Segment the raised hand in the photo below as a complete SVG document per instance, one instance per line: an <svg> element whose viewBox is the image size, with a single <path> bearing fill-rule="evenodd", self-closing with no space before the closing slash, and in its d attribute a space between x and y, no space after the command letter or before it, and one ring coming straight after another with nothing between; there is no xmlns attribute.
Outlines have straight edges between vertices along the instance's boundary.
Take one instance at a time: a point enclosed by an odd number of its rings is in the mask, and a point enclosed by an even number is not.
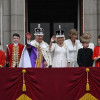
<svg viewBox="0 0 100 100"><path fill-rule="evenodd" d="M31 40L32 35L28 32L26 34L27 39L30 40Z"/></svg>
<svg viewBox="0 0 100 100"><path fill-rule="evenodd" d="M56 41L55 40L55 36L52 36L51 41L52 42Z"/></svg>

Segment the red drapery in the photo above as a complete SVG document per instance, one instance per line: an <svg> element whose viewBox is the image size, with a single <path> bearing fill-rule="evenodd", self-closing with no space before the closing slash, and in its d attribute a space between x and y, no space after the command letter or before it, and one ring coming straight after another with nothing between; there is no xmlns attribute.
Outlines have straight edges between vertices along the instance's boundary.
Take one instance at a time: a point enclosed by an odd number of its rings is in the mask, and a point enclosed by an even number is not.
<svg viewBox="0 0 100 100"><path fill-rule="evenodd" d="M42 68L44 69L38 68L27 68L26 71L25 78L26 90L25 94L33 100L79 100L86 92L86 84L87 74L85 70L87 68ZM23 95L22 88L22 84L23 79L22 68L0 68L0 100L16 100L22 93ZM90 93L94 96L99 100L100 100L100 68L90 68L89 77L89 81L90 89L89 93Z"/></svg>

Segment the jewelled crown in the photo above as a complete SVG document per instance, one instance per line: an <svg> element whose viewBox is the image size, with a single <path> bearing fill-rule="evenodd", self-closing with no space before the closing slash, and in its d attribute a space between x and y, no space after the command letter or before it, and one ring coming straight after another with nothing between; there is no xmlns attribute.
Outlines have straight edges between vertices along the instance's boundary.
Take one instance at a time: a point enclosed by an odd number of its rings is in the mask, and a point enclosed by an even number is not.
<svg viewBox="0 0 100 100"><path fill-rule="evenodd" d="M59 28L56 32L56 37L64 37L64 30L61 29L61 25L59 25Z"/></svg>
<svg viewBox="0 0 100 100"><path fill-rule="evenodd" d="M34 35L44 35L43 31L45 30L39 26L41 25L39 24L38 23L38 27L33 30L35 31Z"/></svg>

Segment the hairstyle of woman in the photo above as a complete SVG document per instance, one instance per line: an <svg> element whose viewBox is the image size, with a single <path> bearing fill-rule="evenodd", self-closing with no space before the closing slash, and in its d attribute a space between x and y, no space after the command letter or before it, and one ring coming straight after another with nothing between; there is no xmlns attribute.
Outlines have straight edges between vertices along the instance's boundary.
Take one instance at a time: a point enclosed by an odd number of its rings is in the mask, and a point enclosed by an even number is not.
<svg viewBox="0 0 100 100"><path fill-rule="evenodd" d="M71 39L73 35L78 35L78 33L76 29L71 29L68 33L68 37Z"/></svg>

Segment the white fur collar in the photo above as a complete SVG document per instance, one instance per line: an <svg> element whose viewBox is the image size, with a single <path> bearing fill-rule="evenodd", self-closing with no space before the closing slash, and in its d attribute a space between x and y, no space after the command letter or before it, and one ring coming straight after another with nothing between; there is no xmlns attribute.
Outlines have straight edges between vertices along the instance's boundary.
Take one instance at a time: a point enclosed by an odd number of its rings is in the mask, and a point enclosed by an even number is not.
<svg viewBox="0 0 100 100"><path fill-rule="evenodd" d="M43 40L42 43L39 44L36 40L32 40L31 43L32 46L36 47L40 46L42 48L47 48L47 45Z"/></svg>

